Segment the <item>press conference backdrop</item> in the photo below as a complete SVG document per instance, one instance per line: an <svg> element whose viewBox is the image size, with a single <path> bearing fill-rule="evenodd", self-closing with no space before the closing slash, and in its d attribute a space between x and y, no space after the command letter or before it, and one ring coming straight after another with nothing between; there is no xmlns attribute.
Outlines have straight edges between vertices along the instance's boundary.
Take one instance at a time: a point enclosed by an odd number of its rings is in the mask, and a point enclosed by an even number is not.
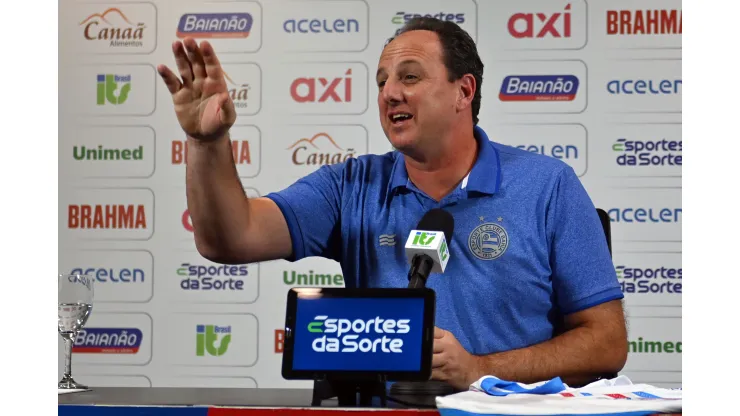
<svg viewBox="0 0 740 416"><path fill-rule="evenodd" d="M155 71L160 62L175 68L170 43L186 35L210 39L221 60L239 116L231 137L238 173L249 196L259 196L283 188L322 165L369 153L384 153L391 149L379 125L374 72L384 43L410 15L431 15L459 23L476 41L485 66L480 123L493 140L564 160L574 168L597 206L608 211L612 222L615 266L626 297L629 326L629 359L624 372L634 380L673 388L681 383L681 237L681 1L442 0L153 1L99 3L67 1L60 8L59 271L80 271L97 276L94 309L85 332L78 338L72 367L78 381L95 386L158 386L269 387L310 386L308 382L287 382L279 375L286 290L295 286L344 286L339 264L321 258L228 266L211 263L197 254L185 197L186 140L177 122L168 92ZM406 235L389 235L376 242L379 250L393 249L405 241ZM532 91L527 99L517 100L516 91ZM63 367L63 348L59 342L59 375Z"/></svg>

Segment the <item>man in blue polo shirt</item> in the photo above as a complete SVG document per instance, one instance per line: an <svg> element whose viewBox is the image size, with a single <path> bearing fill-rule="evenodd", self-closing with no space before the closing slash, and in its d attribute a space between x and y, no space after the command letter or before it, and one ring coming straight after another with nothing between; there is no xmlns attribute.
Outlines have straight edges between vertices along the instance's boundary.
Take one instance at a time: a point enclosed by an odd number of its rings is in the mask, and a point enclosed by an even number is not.
<svg viewBox="0 0 740 416"><path fill-rule="evenodd" d="M188 136L187 195L198 251L206 258L223 263L245 263L281 259L293 261L312 256L322 256L340 262L348 287L406 287L408 267L402 243L427 210L441 207L453 215L456 228L449 244L450 258L445 274L431 276L427 283L437 294L436 326L432 377L463 389L485 374L527 383L558 377L574 385L604 374L619 372L626 361L627 339L619 286L595 208L573 170L563 162L492 142L477 125L483 68L472 38L454 23L423 18L410 21L383 49L376 73L381 126L396 151L382 155L369 155L323 167L281 191L250 200L245 195L233 162L228 132L236 117L219 62L210 44L189 39L172 44L181 80L162 64L158 69L172 95L178 120Z"/></svg>

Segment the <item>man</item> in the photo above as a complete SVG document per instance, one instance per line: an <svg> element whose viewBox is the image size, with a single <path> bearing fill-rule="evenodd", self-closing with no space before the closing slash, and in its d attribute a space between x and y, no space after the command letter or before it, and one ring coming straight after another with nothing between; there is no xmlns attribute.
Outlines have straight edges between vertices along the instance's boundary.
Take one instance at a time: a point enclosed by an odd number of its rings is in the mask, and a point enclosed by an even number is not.
<svg viewBox="0 0 740 416"><path fill-rule="evenodd" d="M432 377L462 390L485 374L527 383L561 376L566 383L578 384L621 369L626 361L627 344L620 289L595 208L573 170L561 161L491 142L477 125L483 67L472 39L455 23L425 18L411 20L383 49L377 68L378 104L382 128L396 151L383 155L369 155L323 167L284 190L248 200L235 170L228 133L236 118L219 62L211 45L188 39L172 44L181 80L163 64L157 68L172 95L178 121L188 136L187 198L199 253L212 261L231 264L283 259L294 261L314 255L337 260L343 268L347 286L404 287L408 285L403 240L427 210L440 207L453 214L456 229L449 245L451 257L444 275L432 275L427 284L437 292L436 325ZM395 245L379 245L380 237L397 241Z"/></svg>

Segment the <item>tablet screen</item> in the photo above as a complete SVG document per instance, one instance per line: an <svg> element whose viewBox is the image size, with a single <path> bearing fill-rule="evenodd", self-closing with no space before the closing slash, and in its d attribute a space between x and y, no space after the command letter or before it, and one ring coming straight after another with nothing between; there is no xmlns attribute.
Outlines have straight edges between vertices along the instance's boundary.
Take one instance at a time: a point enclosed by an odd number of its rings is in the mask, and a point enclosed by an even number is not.
<svg viewBox="0 0 740 416"><path fill-rule="evenodd" d="M298 298L297 303L297 310L293 368L297 370L417 371L421 370L422 332L424 310L424 298L332 298L304 299Z"/></svg>
<svg viewBox="0 0 740 416"><path fill-rule="evenodd" d="M393 379L414 379L426 377L430 374L434 319L434 292L429 290L385 289L344 289L332 288L311 294L295 289L289 293L286 320L286 336L283 369L284 378L299 379L339 373L369 376L382 373Z"/></svg>

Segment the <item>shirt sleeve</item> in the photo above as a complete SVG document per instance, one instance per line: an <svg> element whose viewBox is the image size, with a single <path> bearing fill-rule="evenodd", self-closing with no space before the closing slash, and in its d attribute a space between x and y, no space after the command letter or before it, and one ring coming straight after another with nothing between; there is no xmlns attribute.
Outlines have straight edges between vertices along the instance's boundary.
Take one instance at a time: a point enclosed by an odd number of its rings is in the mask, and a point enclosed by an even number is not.
<svg viewBox="0 0 740 416"><path fill-rule="evenodd" d="M568 314L586 309L611 300L624 298L609 251L602 225L595 207L579 179L571 167L567 166L560 174L553 190L546 221L548 233L551 243L551 265L553 272L553 284L557 306L563 314Z"/></svg>
<svg viewBox="0 0 740 416"><path fill-rule="evenodd" d="M278 192L269 193L266 197L274 201L282 212L288 226L292 243L292 255L285 260L295 261L308 257L320 256L338 261L338 251L340 235L340 218L342 195L342 188L341 173L346 164L336 164L334 165L325 165L286 188Z"/></svg>

